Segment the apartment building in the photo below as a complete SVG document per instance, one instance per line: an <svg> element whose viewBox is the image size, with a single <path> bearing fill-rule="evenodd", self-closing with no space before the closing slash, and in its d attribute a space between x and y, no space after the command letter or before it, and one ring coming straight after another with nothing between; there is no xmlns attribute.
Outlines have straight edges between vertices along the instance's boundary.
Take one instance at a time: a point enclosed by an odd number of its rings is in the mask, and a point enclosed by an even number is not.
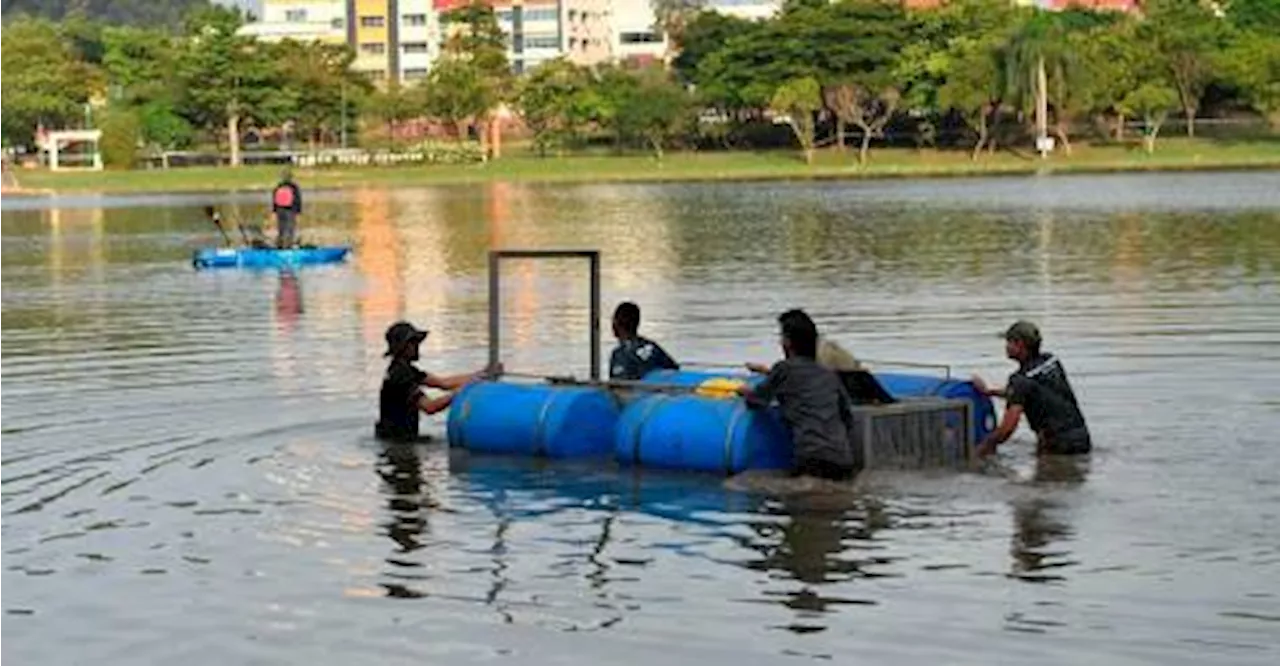
<svg viewBox="0 0 1280 666"><path fill-rule="evenodd" d="M347 19L346 0L263 0L261 18L244 26L240 32L263 40L274 41L288 38L303 41L315 40L333 43L346 42L347 30Z"/></svg>

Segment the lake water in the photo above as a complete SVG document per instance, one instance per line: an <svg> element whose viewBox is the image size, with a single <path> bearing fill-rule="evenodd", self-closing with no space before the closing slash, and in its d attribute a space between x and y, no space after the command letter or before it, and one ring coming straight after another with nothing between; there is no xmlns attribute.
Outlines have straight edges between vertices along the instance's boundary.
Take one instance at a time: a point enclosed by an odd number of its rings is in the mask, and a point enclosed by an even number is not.
<svg viewBox="0 0 1280 666"><path fill-rule="evenodd" d="M197 206L216 201L232 220L262 217L265 195L5 199L3 214L3 656L19 663L347 664L852 663L1278 664L1280 657L1280 180L1272 172L802 184L492 186L309 193L303 237L356 245L351 263L288 274L192 270L189 251L214 239ZM1017 317L1036 319L1069 369L1093 431L1097 451L1086 461L1037 463L1024 429L985 472L867 473L850 495L774 497L736 492L707 476L619 472L608 466L461 457L438 446L384 448L371 438L385 326L400 316L432 329L422 365L436 372L465 371L483 364L486 340L486 250L493 247L599 247L606 305L632 298L644 306L644 331L686 361L767 361L777 356L774 316L790 306L808 308L824 331L864 358L943 363L1000 381L1011 369L996 333ZM502 308L509 371L586 372L586 271L571 262L510 265Z"/></svg>

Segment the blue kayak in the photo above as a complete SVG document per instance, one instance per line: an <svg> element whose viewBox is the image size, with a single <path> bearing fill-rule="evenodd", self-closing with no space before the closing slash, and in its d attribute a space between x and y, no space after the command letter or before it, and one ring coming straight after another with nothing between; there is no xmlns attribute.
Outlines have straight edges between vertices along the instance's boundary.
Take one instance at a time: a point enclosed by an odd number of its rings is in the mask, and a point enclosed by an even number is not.
<svg viewBox="0 0 1280 666"><path fill-rule="evenodd" d="M319 264L340 263L344 261L352 249L348 246L319 247L283 249L265 248L201 248L194 251L192 261L195 268L239 267L258 268L277 268Z"/></svg>

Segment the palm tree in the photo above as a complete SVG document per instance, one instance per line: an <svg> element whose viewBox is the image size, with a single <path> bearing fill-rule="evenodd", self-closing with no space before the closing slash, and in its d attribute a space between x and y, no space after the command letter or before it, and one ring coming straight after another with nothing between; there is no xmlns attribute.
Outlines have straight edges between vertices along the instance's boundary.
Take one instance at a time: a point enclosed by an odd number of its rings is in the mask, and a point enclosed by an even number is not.
<svg viewBox="0 0 1280 666"><path fill-rule="evenodd" d="M1037 145L1043 158L1047 156L1041 145L1048 135L1048 119L1051 93L1057 93L1055 102L1062 102L1074 60L1066 39L1066 32L1052 13L1037 11L1012 36L1003 51L1005 86L1009 99L1025 111L1030 106L1034 112ZM1065 132L1060 131L1061 137L1065 141Z"/></svg>

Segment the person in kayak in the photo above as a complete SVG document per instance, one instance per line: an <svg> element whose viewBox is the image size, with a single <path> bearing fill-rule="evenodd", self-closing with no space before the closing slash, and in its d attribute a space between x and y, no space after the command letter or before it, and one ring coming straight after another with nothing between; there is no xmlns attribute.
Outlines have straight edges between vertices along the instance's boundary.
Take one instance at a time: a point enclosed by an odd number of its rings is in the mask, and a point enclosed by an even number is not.
<svg viewBox="0 0 1280 666"><path fill-rule="evenodd" d="M849 437L853 422L851 401L840 379L834 371L817 363L818 331L812 319L801 310L790 310L779 316L782 349L785 358L768 369L766 378L754 388L743 386L736 389L751 408L766 408L775 398L779 402L784 420L791 431L794 444L793 475L838 480L849 480L860 470L861 462L855 454ZM750 369L758 371L765 368L757 364L747 364Z"/></svg>
<svg viewBox="0 0 1280 666"><path fill-rule="evenodd" d="M392 324L386 331L387 352L383 355L391 359L383 379L380 392L380 415L375 427L375 434L379 439L406 442L419 440L419 413L436 414L449 408L456 390L469 383L501 372L501 366L467 374L441 377L422 371L413 364L420 358L419 344L428 336L428 331L418 329L409 322L402 321ZM423 386L451 392L435 398L428 398L422 390Z"/></svg>
<svg viewBox="0 0 1280 666"><path fill-rule="evenodd" d="M287 168L282 170L280 180L273 190L272 195L272 209L275 215L277 224L277 248L293 247L296 242L296 231L297 219L302 211L302 200L300 188L293 180L291 170Z"/></svg>
<svg viewBox="0 0 1280 666"><path fill-rule="evenodd" d="M640 308L633 302L623 302L616 307L612 320L612 330L619 343L612 352L610 362L610 379L638 380L651 371L657 369L678 370L680 366L663 348L656 343L638 334L641 315Z"/></svg>
<svg viewBox="0 0 1280 666"><path fill-rule="evenodd" d="M1018 363L1019 369L1010 376L1006 388L991 388L978 375L972 378L975 387L986 395L1006 399L1006 409L999 425L978 447L977 454L982 457L995 453L997 447L1010 438L1024 413L1037 438L1037 454L1075 455L1089 453L1092 447L1090 433L1063 366L1056 356L1041 350L1042 340L1039 329L1030 321L1018 321L1009 327L1004 335L1008 358Z"/></svg>

